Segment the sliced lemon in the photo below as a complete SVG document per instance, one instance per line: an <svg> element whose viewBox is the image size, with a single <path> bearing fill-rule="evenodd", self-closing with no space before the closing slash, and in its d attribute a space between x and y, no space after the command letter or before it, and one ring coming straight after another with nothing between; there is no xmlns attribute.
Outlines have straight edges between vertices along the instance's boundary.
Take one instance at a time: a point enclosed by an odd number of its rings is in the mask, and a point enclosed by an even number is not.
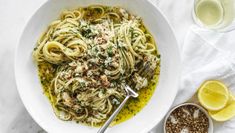
<svg viewBox="0 0 235 133"><path fill-rule="evenodd" d="M209 111L209 114L214 120L222 122L222 121L226 121L230 119L235 116L235 102L231 103L231 104L227 106L223 109L219 111Z"/></svg>
<svg viewBox="0 0 235 133"><path fill-rule="evenodd" d="M235 97L233 93L231 92L229 92L229 99L227 103L227 105L229 105L235 102Z"/></svg>
<svg viewBox="0 0 235 133"><path fill-rule="evenodd" d="M205 82L201 85L201 86L198 91L198 97L200 104L208 110L215 111L217 111L225 107L226 106L229 99L229 92L227 88L222 82L215 80L209 80Z"/></svg>

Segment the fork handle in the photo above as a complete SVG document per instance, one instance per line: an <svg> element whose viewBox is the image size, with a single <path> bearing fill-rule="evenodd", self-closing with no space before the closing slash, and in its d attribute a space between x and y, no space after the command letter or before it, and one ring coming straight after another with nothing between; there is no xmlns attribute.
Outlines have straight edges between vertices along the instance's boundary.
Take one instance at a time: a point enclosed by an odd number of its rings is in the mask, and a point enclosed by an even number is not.
<svg viewBox="0 0 235 133"><path fill-rule="evenodd" d="M126 97L119 106L109 118L99 130L97 133L104 133L107 128L110 124L120 111L123 107L130 97L129 95L127 96Z"/></svg>

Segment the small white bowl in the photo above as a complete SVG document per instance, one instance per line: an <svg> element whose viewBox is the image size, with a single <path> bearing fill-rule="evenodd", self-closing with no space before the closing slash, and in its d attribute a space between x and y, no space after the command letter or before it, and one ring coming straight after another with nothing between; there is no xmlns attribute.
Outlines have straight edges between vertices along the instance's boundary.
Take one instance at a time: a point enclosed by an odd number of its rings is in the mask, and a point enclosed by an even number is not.
<svg viewBox="0 0 235 133"><path fill-rule="evenodd" d="M180 104L174 107L169 111L165 117L164 124L163 129L164 127L163 131L164 129L164 133L168 133L166 131L166 124L167 120L172 112L176 109L183 106L190 105L195 106L201 110L207 117L209 121L209 126L208 133L213 133L213 121L212 120L205 109L199 105L194 103L183 103L181 104Z"/></svg>

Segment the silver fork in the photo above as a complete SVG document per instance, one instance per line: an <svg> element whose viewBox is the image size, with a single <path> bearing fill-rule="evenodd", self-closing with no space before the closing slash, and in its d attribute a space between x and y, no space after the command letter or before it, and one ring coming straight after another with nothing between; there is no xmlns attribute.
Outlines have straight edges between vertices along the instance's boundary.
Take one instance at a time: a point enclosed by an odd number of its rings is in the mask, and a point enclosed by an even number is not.
<svg viewBox="0 0 235 133"><path fill-rule="evenodd" d="M109 118L99 130L97 133L104 133L107 128L113 120L121 110L124 106L126 102L127 102L130 97L134 97L134 98L138 97L138 93L137 93L133 90L131 89L129 85L127 85L124 87L127 94L127 95L120 105L119 106L113 113ZM150 70L150 66L149 62L143 67L138 72L139 74L144 76L148 76L149 75L151 71Z"/></svg>

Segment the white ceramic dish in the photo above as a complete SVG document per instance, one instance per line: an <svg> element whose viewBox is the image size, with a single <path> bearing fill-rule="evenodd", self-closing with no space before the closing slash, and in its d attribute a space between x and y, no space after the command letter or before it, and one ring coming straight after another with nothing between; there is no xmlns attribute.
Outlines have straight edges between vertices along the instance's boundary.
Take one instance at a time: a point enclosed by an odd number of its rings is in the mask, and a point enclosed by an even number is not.
<svg viewBox="0 0 235 133"><path fill-rule="evenodd" d="M134 117L127 121L108 129L108 132L115 133L127 133L147 132L156 125L157 125L167 112L171 105L177 93L179 75L180 73L180 57L176 39L172 30L169 24L163 15L159 10L146 0L73 0L48 0L45 4L41 6L31 18L25 28L23 32L16 50L15 63L15 76L19 93L22 100L27 110L38 124L47 131L51 133L75 133L79 132L86 133L93 133L98 131L98 128L89 127L71 122L65 122L60 120L55 116L48 99L43 93L37 74L36 67L32 59L32 51L35 46L37 40L42 32L46 30L48 24L57 18L62 10L74 8L81 6L87 6L93 4L97 4L115 6L119 6L125 8L134 14L142 17L145 24L152 34L157 42L161 57L161 71L159 83L153 96L145 108Z"/></svg>
<svg viewBox="0 0 235 133"><path fill-rule="evenodd" d="M192 105L197 107L198 108L203 112L204 112L204 113L207 117L209 121L209 126L208 133L213 133L213 122L211 118L205 109L199 105L194 103L184 103L180 104L172 108L167 114L164 121L164 128L163 126L164 130L164 133L167 133L165 128L167 120L171 113L176 109L182 106L188 105Z"/></svg>

